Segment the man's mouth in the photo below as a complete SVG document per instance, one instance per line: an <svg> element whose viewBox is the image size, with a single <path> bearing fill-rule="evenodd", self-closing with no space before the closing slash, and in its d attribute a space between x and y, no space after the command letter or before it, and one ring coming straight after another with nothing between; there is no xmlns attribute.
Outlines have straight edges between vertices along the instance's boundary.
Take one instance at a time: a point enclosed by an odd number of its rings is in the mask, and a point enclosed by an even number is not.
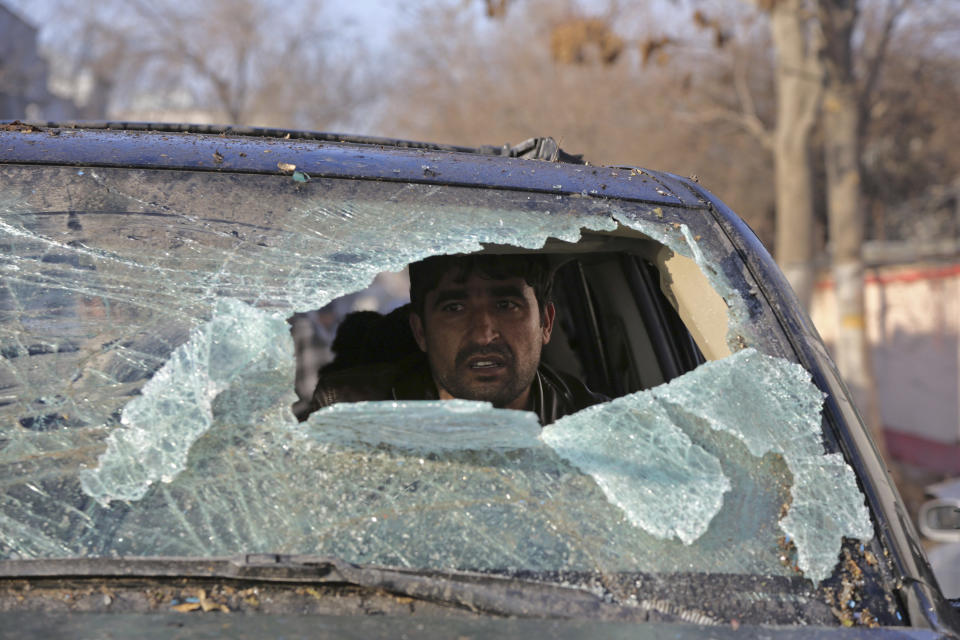
<svg viewBox="0 0 960 640"><path fill-rule="evenodd" d="M503 366L503 361L499 359L489 359L479 358L468 363L468 368L475 370L484 370L498 368Z"/></svg>
<svg viewBox="0 0 960 640"><path fill-rule="evenodd" d="M486 345L482 347L475 346L464 349L457 355L456 366L473 372L494 374L507 368L513 361L512 353L506 345Z"/></svg>

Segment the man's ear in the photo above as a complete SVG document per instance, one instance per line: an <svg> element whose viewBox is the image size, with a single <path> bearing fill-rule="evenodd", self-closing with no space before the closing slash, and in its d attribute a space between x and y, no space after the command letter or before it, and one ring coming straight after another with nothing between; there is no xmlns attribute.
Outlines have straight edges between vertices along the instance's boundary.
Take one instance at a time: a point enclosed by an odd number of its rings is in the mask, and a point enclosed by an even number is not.
<svg viewBox="0 0 960 640"><path fill-rule="evenodd" d="M543 339L543 344L547 344L549 342L551 335L556 312L555 310L555 306L551 301L544 306L541 323L541 328Z"/></svg>
<svg viewBox="0 0 960 640"><path fill-rule="evenodd" d="M426 344L423 323L421 317L415 312L411 312L409 315L409 320L410 326L413 336L422 352L426 352Z"/></svg>

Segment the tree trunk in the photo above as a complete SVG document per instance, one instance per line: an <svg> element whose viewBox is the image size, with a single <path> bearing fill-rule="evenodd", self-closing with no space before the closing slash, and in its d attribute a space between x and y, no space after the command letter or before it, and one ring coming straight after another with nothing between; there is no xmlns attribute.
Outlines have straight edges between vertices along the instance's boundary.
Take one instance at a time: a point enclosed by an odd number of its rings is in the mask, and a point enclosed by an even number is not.
<svg viewBox="0 0 960 640"><path fill-rule="evenodd" d="M858 89L854 80L851 39L857 16L857 0L820 0L820 17L826 40L826 89L823 106L823 120L825 139L825 161L830 242L832 250L832 270L835 282L839 325L835 354L839 370L851 391L881 453L887 457L878 406L864 311L864 266L862 251L865 229L865 216L862 208L860 158L860 115Z"/></svg>
<svg viewBox="0 0 960 640"><path fill-rule="evenodd" d="M107 120L110 101L115 85L114 79L103 74L95 69L93 75L93 87L90 93L88 101L79 111L78 118L85 120Z"/></svg>
<svg viewBox="0 0 960 640"><path fill-rule="evenodd" d="M810 139L817 117L822 91L822 69L819 62L820 46L808 27L803 0L783 0L775 4L771 12L771 30L777 53L776 81L777 97L777 115L774 145L776 208L775 252L777 260L804 308L809 309L815 274L814 270L813 223L814 214L812 157Z"/></svg>

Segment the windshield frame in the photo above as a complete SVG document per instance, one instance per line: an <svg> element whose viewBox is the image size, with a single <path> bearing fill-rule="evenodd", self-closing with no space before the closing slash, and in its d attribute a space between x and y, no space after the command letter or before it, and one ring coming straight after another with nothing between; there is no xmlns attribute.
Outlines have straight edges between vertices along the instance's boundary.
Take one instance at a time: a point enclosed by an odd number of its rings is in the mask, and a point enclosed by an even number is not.
<svg viewBox="0 0 960 640"><path fill-rule="evenodd" d="M600 168L505 159L468 157L432 151L392 150L374 152L361 145L308 144L301 141L231 139L212 136L189 136L173 141L150 135L145 145L144 134L62 130L57 136L30 140L29 135L46 136L50 133L20 134L0 131L0 161L81 166L109 166L183 169L280 174L276 152L316 176L330 176L387 181L413 181L427 184L470 185L627 200L695 208L708 214L724 228L726 239L745 261L766 303L761 306L776 317L780 341L789 357L800 361L814 376L815 383L829 393L824 419L828 450L840 450L857 471L885 546L891 550L900 575L912 577L921 586L900 592L924 592L917 603L927 602L944 616L943 601L938 595L926 564L910 543L913 524L901 517L893 517L901 503L884 471L822 345L791 297L783 293L782 278L736 217L705 191L673 176L634 169ZM603 185L602 194L590 192Z"/></svg>

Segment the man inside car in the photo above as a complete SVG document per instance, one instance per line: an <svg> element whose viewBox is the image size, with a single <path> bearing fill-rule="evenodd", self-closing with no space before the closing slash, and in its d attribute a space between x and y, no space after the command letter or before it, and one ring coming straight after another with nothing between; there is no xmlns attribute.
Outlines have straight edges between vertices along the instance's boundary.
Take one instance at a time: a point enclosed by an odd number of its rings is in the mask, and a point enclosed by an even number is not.
<svg viewBox="0 0 960 640"><path fill-rule="evenodd" d="M313 395L311 411L338 402L370 400L443 400L455 398L490 402L494 407L534 411L544 425L607 398L594 393L576 378L556 371L540 361L543 347L550 340L557 311L551 299L552 275L547 257L531 255L508 255L435 256L410 265L410 286L409 329L417 349L413 354L388 362L378 362L322 374ZM409 341L409 336L397 336L396 341Z"/></svg>

